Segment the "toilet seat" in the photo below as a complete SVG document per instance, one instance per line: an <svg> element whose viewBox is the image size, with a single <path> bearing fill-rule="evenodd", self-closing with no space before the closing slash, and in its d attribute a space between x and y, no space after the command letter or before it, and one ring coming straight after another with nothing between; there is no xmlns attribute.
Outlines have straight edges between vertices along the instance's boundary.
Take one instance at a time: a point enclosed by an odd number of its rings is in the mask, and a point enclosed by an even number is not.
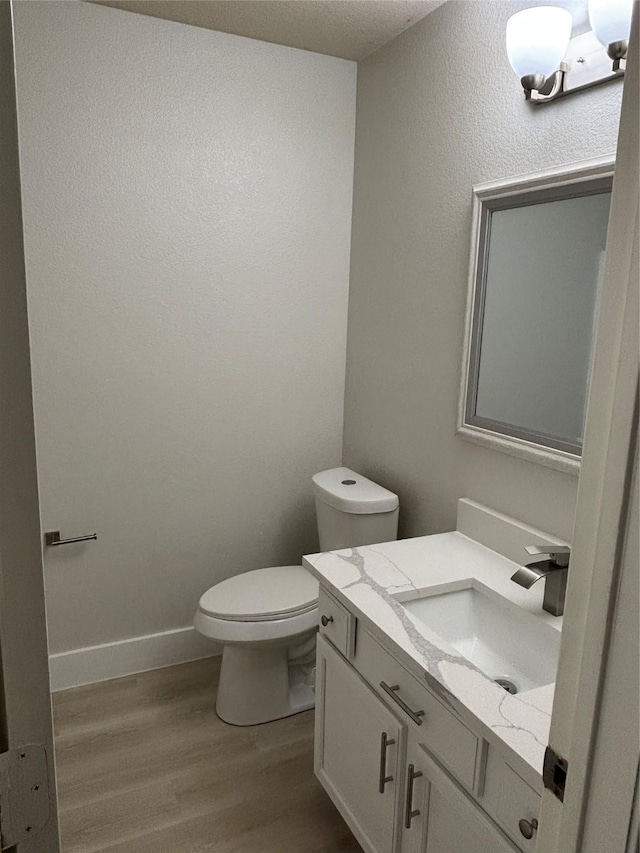
<svg viewBox="0 0 640 853"><path fill-rule="evenodd" d="M194 627L202 634L219 643L226 644L251 644L268 642L283 641L303 634L316 628L318 619L317 605L303 613L291 615L286 618L250 621L242 621L218 618L207 614L199 608L196 612L194 620Z"/></svg>
<svg viewBox="0 0 640 853"><path fill-rule="evenodd" d="M263 568L243 573L225 580L208 589L202 596L199 603L199 611L206 616L219 620L247 623L290 619L314 611L317 607L319 585L317 580L301 565Z"/></svg>
<svg viewBox="0 0 640 853"><path fill-rule="evenodd" d="M242 644L285 640L313 629L317 626L317 607L319 586L317 581L302 565L270 567L246 572L218 583L205 592L201 598L194 620L194 625L200 633L221 643Z"/></svg>

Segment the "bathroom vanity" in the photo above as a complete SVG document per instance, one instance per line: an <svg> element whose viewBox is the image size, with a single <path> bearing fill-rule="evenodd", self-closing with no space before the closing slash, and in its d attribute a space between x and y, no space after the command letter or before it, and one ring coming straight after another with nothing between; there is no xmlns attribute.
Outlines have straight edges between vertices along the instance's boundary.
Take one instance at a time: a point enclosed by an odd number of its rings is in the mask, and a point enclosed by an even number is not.
<svg viewBox="0 0 640 853"><path fill-rule="evenodd" d="M562 619L542 611L542 583L526 591L510 580L525 545L565 543L463 498L459 503L457 532L307 556L303 562L320 580L316 699L315 773L367 853L508 853L534 851L542 787L542 765L547 745ZM495 679L501 679L518 693L508 693Z"/></svg>

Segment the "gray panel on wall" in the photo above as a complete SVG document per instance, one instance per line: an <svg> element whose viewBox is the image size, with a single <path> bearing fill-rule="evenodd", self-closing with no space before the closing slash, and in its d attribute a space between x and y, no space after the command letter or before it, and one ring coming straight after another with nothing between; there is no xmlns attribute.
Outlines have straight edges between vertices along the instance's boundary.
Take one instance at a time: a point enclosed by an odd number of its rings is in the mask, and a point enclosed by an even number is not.
<svg viewBox="0 0 640 853"><path fill-rule="evenodd" d="M491 233L486 274L486 287L477 392L476 415L579 444L582 440L599 271L606 238L610 202L610 193L593 195L497 211L491 213Z"/></svg>

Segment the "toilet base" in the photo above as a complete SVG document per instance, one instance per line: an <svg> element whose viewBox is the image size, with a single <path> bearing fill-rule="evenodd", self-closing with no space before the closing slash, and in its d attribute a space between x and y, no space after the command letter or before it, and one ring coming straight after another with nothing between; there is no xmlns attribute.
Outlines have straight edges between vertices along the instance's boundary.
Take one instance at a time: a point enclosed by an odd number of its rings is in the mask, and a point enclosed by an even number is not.
<svg viewBox="0 0 640 853"><path fill-rule="evenodd" d="M222 721L239 726L255 725L283 718L313 708L315 703L313 663L290 663L288 646L270 646L264 649L258 646L226 645L224 648L215 710Z"/></svg>

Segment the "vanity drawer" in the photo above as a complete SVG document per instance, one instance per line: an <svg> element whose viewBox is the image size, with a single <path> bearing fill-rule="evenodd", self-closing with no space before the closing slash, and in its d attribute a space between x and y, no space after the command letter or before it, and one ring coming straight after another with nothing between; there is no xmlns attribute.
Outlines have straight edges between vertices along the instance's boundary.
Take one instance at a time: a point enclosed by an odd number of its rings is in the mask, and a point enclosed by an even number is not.
<svg viewBox="0 0 640 853"><path fill-rule="evenodd" d="M523 780L504 760L499 753L489 747L487 759L483 793L479 800L481 805L515 842L522 851L535 851L538 833L534 831L531 839L527 839L519 827L520 821L530 822L539 819L541 796ZM527 826L523 825L524 832L528 832Z"/></svg>
<svg viewBox="0 0 640 853"><path fill-rule="evenodd" d="M360 625L354 664L361 674L396 712L398 716L414 730L419 743L436 756L457 779L469 789L473 788L479 740L427 687L419 682ZM398 686L397 691L389 689ZM425 712L418 715L414 712Z"/></svg>
<svg viewBox="0 0 640 853"><path fill-rule="evenodd" d="M348 660L354 656L355 641L356 617L323 588L321 587L319 593L318 608L319 630L320 634L329 640L337 650L341 652Z"/></svg>

